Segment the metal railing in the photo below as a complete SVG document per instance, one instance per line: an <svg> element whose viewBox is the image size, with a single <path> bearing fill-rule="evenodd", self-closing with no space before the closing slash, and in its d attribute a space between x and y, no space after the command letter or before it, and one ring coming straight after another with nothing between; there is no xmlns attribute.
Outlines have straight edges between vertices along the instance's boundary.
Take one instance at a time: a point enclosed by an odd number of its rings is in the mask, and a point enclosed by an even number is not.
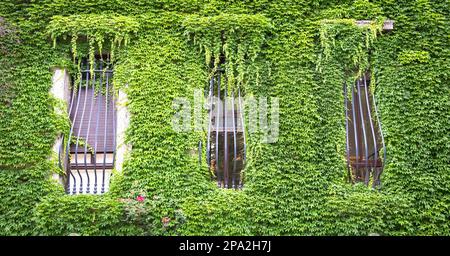
<svg viewBox="0 0 450 256"><path fill-rule="evenodd" d="M116 121L115 96L112 83L111 84L113 74L109 60L98 59L95 61L93 73L89 69L86 60L81 68L81 76L79 80L79 84L73 84L69 109L69 114L71 122L71 126L68 138L66 142L65 158L67 170L67 175L66 192L69 194L101 194L107 191L109 187L109 181L115 160L116 146Z"/></svg>
<svg viewBox="0 0 450 256"><path fill-rule="evenodd" d="M243 107L240 88L229 92L226 83L221 89L222 75L223 70L219 70L211 79L210 82L208 98L209 106L209 119L206 150L206 159L208 166L217 182L218 188L225 188L240 189L243 185L243 170L246 160L246 145L245 128L243 116Z"/></svg>
<svg viewBox="0 0 450 256"><path fill-rule="evenodd" d="M386 151L383 134L376 104L375 95L370 99L368 82L365 75L354 83L351 87L351 101L348 100L347 84L344 82L344 99L346 120L345 124L346 130L346 145L347 165L349 180L353 182L363 182L368 186L372 176L372 186L377 187L381 185L380 178L386 159ZM382 148L383 152L383 158L381 158L379 153ZM373 111L378 125L375 125L375 121L372 113Z"/></svg>

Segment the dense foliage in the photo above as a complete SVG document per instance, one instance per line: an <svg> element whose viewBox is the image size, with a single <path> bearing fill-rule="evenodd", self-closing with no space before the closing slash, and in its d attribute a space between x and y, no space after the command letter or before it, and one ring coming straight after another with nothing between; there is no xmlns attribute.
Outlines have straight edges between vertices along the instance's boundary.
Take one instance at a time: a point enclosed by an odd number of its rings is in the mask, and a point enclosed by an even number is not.
<svg viewBox="0 0 450 256"><path fill-rule="evenodd" d="M0 9L0 166L0 235L7 235L146 235L368 235L373 233L389 235L450 235L450 1L416 0L356 0L328 1L284 0L207 1L177 0L55 0L26 1L3 0ZM116 56L114 84L128 93L131 123L126 136L133 148L121 173L115 173L110 192L101 196L70 196L64 194L62 186L51 179L51 174L60 172L52 154L52 146L59 133L68 133L68 118L53 111L60 104L50 96L52 66L66 67L76 76L73 56L92 56L101 51L115 52ZM277 143L263 144L257 135L248 137L248 162L245 171L245 188L240 191L218 189L211 180L206 163L198 164L198 141L205 143L206 133L197 131L177 133L170 127L173 114L172 102L175 97L187 97L193 101L194 89L206 89L211 72L217 67L221 51L227 56L226 71L231 85L242 87L247 95L279 97L280 106L280 133ZM372 70L372 89L376 95L388 153L380 191L346 182L344 109L342 87L366 69ZM384 34L380 28L386 18L395 20L394 31ZM369 26L359 27L353 22L358 19L374 20ZM136 202L136 195L146 199Z"/></svg>

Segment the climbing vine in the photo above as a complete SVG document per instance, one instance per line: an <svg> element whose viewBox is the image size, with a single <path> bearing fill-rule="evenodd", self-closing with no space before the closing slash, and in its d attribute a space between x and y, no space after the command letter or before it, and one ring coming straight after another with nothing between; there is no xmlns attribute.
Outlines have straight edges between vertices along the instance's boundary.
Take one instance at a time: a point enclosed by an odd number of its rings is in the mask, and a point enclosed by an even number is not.
<svg viewBox="0 0 450 256"><path fill-rule="evenodd" d="M359 77L370 68L369 52L370 52L377 37L382 32L385 19L379 18L379 19L371 22L370 24L359 26L356 20L352 19L323 20L319 21L320 27L319 31L320 37L320 43L322 48L317 65L319 73L322 65L321 61L326 61L331 57L338 58L341 64L344 68L343 71L347 73L355 73L356 77L352 77L354 81L358 77Z"/></svg>
<svg viewBox="0 0 450 256"><path fill-rule="evenodd" d="M445 235L449 235L450 201L450 87L449 2L424 0L406 1L367 0L325 1L288 0L278 1L246 1L62 0L22 1L4 0L0 8L0 169L0 235L324 235ZM125 140L133 146L121 173L115 172L111 180L110 191L104 195L69 196L51 176L61 172L51 157L54 140L69 129L67 118L54 111L62 105L48 94L52 84L51 67L65 67L76 77L81 57L89 57L92 66L95 55L106 52L115 60L113 85L127 92L131 121ZM173 98L186 97L192 106L194 90L205 88L211 75L219 66L221 55L226 59L225 68L229 86L244 87L249 95L280 98L280 136L276 143L264 144L249 135L245 187L240 191L218 189L211 180L206 164L198 161L199 141L205 142L206 134L202 131L178 133L171 128ZM346 183L345 150L345 121L342 88L345 81L350 82L367 69L372 73L371 88L376 96L389 158L382 177L383 189L376 190ZM394 30L388 33L381 31L385 19L395 20ZM357 26L355 20L370 20L369 25Z"/></svg>
<svg viewBox="0 0 450 256"><path fill-rule="evenodd" d="M252 71L249 64L254 62L258 56L265 41L266 37L272 26L270 20L262 15L230 14L221 14L213 17L204 17L197 15L191 15L185 18L183 22L183 26L186 30L186 34L192 38L194 44L199 45L201 51L204 52L206 64L210 65L213 60L213 68L210 74L214 74L219 66L222 53L226 60L223 67L226 75L229 87L231 90L237 86L243 86L245 74Z"/></svg>
<svg viewBox="0 0 450 256"><path fill-rule="evenodd" d="M109 42L109 52L111 56L111 62L114 62L114 57L115 49L123 44L125 47L129 42L130 38L139 31L139 23L133 18L125 16L109 15L94 15L89 15L55 16L53 16L47 28L48 32L52 38L54 47L56 46L56 41L58 37L62 37L64 39L68 36L70 36L70 42L74 62L79 55L77 47L80 37L84 37L88 44L88 50L89 62L91 66L91 72L93 72L93 68L95 53L103 54L103 49L105 42Z"/></svg>

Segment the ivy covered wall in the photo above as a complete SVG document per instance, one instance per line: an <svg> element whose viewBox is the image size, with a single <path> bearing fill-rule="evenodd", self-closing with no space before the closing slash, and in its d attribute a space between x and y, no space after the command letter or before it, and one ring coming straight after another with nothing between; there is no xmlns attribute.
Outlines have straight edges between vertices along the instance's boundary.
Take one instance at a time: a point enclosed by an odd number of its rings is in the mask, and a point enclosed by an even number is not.
<svg viewBox="0 0 450 256"><path fill-rule="evenodd" d="M450 235L450 1L396 1L388 0L326 1L256 0L250 1L100 0L53 0L27 1L5 0L0 9L0 173L0 235L146 235L368 235L374 233L389 235ZM114 84L128 93L131 123L126 136L133 148L122 173L115 173L111 183L111 191L101 196L66 196L61 185L51 179L51 174L61 172L53 159L51 148L58 134L68 132L69 122L65 116L55 114L54 108L60 105L50 94L52 67L67 67L75 77L77 70L73 56L91 56L101 50L114 52L116 62ZM195 88L205 90L210 74L210 61L217 63L221 50L227 55L226 71L231 83L242 88L247 95L279 97L280 106L280 131L277 143L263 144L257 136L249 136L245 186L241 191L217 189L205 164L198 166L197 146L199 141L206 142L206 132L175 133L171 126L173 113L172 100L176 97L186 97L192 100ZM377 100L387 148L387 164L381 179L383 186L378 190L347 183L345 156L345 119L342 89L344 81L350 81L366 68L372 71L372 84ZM381 32L380 25L387 18L395 20L394 30L388 33ZM354 19L374 20L370 27L356 27ZM137 194L146 197L143 202L135 201ZM222 30L225 35L225 45L221 42Z"/></svg>

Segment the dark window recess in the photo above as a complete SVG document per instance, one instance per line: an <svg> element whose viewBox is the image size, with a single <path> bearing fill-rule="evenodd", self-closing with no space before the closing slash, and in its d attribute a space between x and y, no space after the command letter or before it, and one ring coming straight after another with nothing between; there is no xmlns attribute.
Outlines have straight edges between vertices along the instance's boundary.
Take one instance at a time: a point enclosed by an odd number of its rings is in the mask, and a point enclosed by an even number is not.
<svg viewBox="0 0 450 256"><path fill-rule="evenodd" d="M226 79L224 79L223 70L219 70L211 79L209 88L208 99L210 107L209 114L209 120L206 151L207 162L213 177L217 182L218 188L227 188L240 189L243 185L243 170L245 165L246 157L246 146L245 129L243 115L244 113L240 89L233 91L227 91Z"/></svg>
<svg viewBox="0 0 450 256"><path fill-rule="evenodd" d="M73 84L71 94L69 109L71 124L69 139L66 143L67 178L66 191L70 194L100 194L106 192L109 188L109 182L115 159L116 139L116 118L115 99L112 82L113 73L108 59L97 58L95 62L93 74L90 70L88 62L84 61L81 67L81 78L78 84Z"/></svg>
<svg viewBox="0 0 450 256"><path fill-rule="evenodd" d="M347 165L349 172L349 178L351 182L364 182L367 186L371 181L374 188L380 185L380 176L383 170L386 157L386 153L381 126L378 116L378 111L375 103L375 98L370 91L369 87L370 81L367 74L359 79L349 89L344 85L346 123Z"/></svg>

